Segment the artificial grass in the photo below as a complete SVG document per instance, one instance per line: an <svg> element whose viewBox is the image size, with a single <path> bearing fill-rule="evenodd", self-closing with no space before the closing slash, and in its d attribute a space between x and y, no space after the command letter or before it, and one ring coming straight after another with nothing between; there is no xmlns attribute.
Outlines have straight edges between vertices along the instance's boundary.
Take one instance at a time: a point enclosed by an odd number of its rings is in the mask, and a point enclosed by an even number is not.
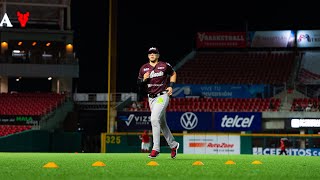
<svg viewBox="0 0 320 180"><path fill-rule="evenodd" d="M43 179L47 180L52 179L88 179L92 180L99 179L163 179L182 179L187 180L194 179L198 180L203 179L246 179L257 179L261 180L266 179L305 179L320 179L320 161L318 156L288 156L266 155L210 155L178 154L177 159L171 159L169 153L162 153L155 159L149 159L146 153L111 153L107 154L97 153L6 153L0 153L0 180L33 179ZM50 162L53 162L59 167L55 168L45 168L44 166ZM92 166L94 162L104 162L105 166ZM154 160L159 165L155 166L146 165ZM197 161L201 161L204 165L192 165ZM251 164L255 161L261 162L263 164ZM236 164L226 164L227 161L232 161Z"/></svg>

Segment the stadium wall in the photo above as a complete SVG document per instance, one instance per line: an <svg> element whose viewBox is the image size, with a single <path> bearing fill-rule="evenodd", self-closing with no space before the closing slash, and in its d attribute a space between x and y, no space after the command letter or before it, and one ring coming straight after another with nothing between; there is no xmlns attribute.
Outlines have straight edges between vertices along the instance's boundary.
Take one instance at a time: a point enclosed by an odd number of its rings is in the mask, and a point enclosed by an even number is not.
<svg viewBox="0 0 320 180"><path fill-rule="evenodd" d="M40 130L33 130L29 131L11 135L4 137L0 137L0 152L81 152L81 133L75 132L52 132Z"/></svg>

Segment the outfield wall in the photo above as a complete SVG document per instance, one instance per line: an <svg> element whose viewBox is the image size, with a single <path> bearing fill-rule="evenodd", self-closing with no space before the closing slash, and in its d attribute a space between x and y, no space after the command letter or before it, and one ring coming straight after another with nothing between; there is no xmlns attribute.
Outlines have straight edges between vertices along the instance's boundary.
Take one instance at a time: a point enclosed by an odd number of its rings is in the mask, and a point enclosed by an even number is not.
<svg viewBox="0 0 320 180"><path fill-rule="evenodd" d="M305 148L297 148L294 146L299 146L301 141L306 141L311 142L320 140L320 135L316 134L254 134L246 133L248 134L234 133L190 133L186 134L178 133L173 133L174 137L180 144L179 153L190 154L245 154L274 155L279 153L280 139L285 137L291 141L291 145L287 148L290 155L307 156L320 156L320 148L315 147ZM140 133L101 133L101 153L136 153L140 152L141 142L139 138ZM161 136L161 152L166 153L171 152L163 136Z"/></svg>
<svg viewBox="0 0 320 180"><path fill-rule="evenodd" d="M81 134L76 132L51 132L43 130L31 130L29 131L23 132L10 135L4 137L0 137L0 152L81 152Z"/></svg>
<svg viewBox="0 0 320 180"><path fill-rule="evenodd" d="M188 134L174 133L175 140L180 143L179 153L194 154L252 154L251 138L245 137L241 137L240 134ZM138 133L101 133L101 153L133 153L140 152L141 148L141 141ZM167 145L165 138L161 136L161 143L160 151L164 153L170 152L170 149ZM243 144L240 144L242 138Z"/></svg>

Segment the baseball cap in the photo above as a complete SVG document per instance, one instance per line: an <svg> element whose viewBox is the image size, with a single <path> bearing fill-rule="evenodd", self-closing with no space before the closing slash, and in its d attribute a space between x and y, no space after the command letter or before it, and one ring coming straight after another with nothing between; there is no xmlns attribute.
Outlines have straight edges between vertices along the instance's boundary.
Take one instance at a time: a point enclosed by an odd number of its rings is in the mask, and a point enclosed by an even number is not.
<svg viewBox="0 0 320 180"><path fill-rule="evenodd" d="M158 48L154 47L151 47L150 49L149 47L148 54L152 53L159 54L159 52Z"/></svg>

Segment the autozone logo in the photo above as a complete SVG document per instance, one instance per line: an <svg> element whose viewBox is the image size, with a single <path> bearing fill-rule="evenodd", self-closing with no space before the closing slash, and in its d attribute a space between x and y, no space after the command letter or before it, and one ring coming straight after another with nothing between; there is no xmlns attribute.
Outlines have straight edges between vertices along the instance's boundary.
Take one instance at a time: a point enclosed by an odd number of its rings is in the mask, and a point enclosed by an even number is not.
<svg viewBox="0 0 320 180"><path fill-rule="evenodd" d="M198 118L197 117L194 113L190 112L187 112L183 114L182 115L180 119L180 123L183 128L189 130L193 129L197 126L198 122Z"/></svg>
<svg viewBox="0 0 320 180"><path fill-rule="evenodd" d="M214 143L208 142L210 143L196 142L190 142L189 145L189 147L199 148L200 147L217 148L234 148L234 144L224 143L225 142L218 143Z"/></svg>
<svg viewBox="0 0 320 180"><path fill-rule="evenodd" d="M151 116L135 116L134 114L130 114L127 121L124 122L127 124L125 125L130 126L131 122L134 120L136 125L146 125L150 124L151 120Z"/></svg>

